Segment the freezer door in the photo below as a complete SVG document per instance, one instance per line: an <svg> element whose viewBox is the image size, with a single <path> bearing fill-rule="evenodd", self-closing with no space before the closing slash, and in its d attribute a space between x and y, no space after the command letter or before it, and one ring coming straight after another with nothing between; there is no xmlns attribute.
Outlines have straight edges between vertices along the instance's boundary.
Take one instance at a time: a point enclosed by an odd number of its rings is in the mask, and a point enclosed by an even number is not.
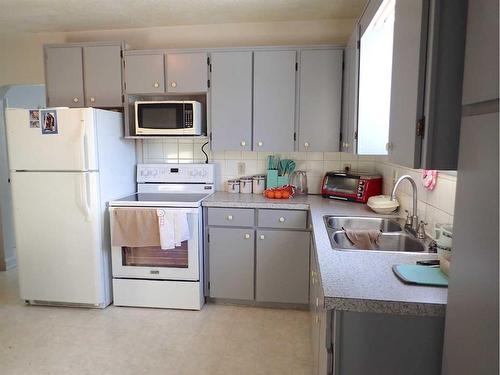
<svg viewBox="0 0 500 375"><path fill-rule="evenodd" d="M96 139L94 121L94 110L89 108L83 109L56 109L38 110L39 122L30 118L30 111L26 109L6 109L6 117L7 135L10 170L49 171L73 171L94 170L98 169L95 147Z"/></svg>
<svg viewBox="0 0 500 375"><path fill-rule="evenodd" d="M15 172L11 174L13 197L15 234L17 246L20 289L21 299L30 300L97 305L103 305L105 299L103 273L103 250L101 250L100 229L101 216L99 212L99 193L97 189L99 174L95 172L80 173L76 172Z"/></svg>

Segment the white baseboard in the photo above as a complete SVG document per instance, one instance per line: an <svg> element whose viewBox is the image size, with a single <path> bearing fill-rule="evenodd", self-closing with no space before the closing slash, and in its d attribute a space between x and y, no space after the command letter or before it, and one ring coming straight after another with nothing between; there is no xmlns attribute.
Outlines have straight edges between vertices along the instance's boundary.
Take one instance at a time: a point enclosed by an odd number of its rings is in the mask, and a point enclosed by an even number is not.
<svg viewBox="0 0 500 375"><path fill-rule="evenodd" d="M16 267L17 265L17 260L15 256L12 256L8 258L7 257L5 261L6 265L6 270L12 269Z"/></svg>

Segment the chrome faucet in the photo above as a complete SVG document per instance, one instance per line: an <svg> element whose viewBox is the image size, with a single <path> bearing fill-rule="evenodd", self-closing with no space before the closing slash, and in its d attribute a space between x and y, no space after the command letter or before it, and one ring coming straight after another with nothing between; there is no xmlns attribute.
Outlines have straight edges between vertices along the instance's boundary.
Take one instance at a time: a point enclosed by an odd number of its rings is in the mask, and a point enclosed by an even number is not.
<svg viewBox="0 0 500 375"><path fill-rule="evenodd" d="M402 181L406 179L410 182L412 186L413 200L413 208L411 216L408 215L405 227L409 230L416 236L418 231L419 220L417 213L417 187L415 182L413 178L409 175L402 175L396 182L393 188L391 195L391 200L396 201L396 192L398 188Z"/></svg>

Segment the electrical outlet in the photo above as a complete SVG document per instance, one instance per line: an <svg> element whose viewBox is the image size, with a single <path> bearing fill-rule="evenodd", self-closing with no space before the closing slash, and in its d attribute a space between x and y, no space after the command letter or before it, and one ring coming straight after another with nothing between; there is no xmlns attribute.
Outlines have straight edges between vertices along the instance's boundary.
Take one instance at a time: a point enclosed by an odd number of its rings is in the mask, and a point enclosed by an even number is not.
<svg viewBox="0 0 500 375"><path fill-rule="evenodd" d="M246 168L246 163L244 162L239 162L237 165L238 171L238 175L241 176L245 174Z"/></svg>
<svg viewBox="0 0 500 375"><path fill-rule="evenodd" d="M346 172L350 172L351 170L351 164L349 163L344 163L343 166L343 171Z"/></svg>

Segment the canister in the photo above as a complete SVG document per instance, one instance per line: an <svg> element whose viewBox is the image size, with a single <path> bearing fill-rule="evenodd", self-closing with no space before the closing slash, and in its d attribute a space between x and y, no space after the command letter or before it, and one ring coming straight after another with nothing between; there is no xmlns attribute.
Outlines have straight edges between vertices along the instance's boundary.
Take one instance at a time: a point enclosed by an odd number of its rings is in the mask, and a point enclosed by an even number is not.
<svg viewBox="0 0 500 375"><path fill-rule="evenodd" d="M248 194L252 193L252 177L241 177L240 180L240 193L244 193Z"/></svg>
<svg viewBox="0 0 500 375"><path fill-rule="evenodd" d="M256 194L261 194L264 192L265 188L265 183L266 175L256 175L252 177L253 183L252 182L253 189L253 193Z"/></svg>
<svg viewBox="0 0 500 375"><path fill-rule="evenodd" d="M227 183L227 191L230 193L239 193L240 191L240 181L235 179L231 180L228 180Z"/></svg>

